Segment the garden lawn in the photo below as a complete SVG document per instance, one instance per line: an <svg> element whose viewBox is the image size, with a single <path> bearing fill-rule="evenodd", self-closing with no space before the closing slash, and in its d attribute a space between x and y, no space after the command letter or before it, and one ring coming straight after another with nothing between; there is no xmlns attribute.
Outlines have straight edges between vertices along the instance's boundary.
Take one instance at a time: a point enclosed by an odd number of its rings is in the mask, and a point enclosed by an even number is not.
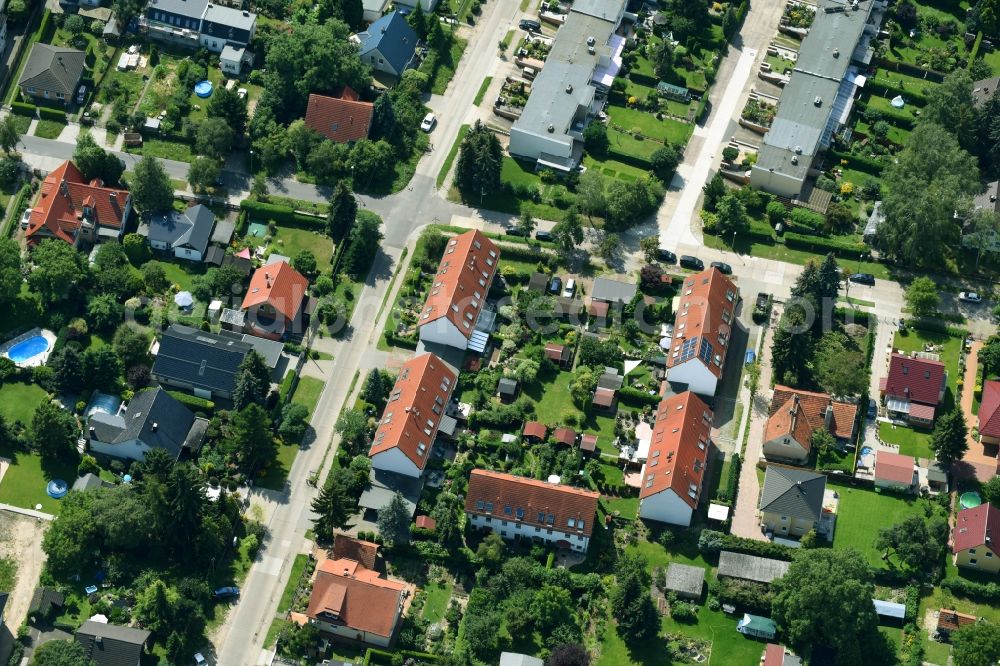
<svg viewBox="0 0 1000 666"><path fill-rule="evenodd" d="M54 139L58 138L62 131L67 126L67 122L45 119L40 119L36 126L34 135L41 138L50 139Z"/></svg>
<svg viewBox="0 0 1000 666"><path fill-rule="evenodd" d="M645 136L662 142L667 141L678 146L684 146L693 131L693 125L668 118L659 121L654 114L644 111L613 105L608 108L611 121L626 131L637 129Z"/></svg>
<svg viewBox="0 0 1000 666"><path fill-rule="evenodd" d="M874 568L880 569L886 566L874 544L880 529L890 527L911 515L923 515L923 507L917 500L887 493L878 493L871 490L828 484L828 488L836 489L840 496L833 547L838 549L853 548L865 555Z"/></svg>
<svg viewBox="0 0 1000 666"><path fill-rule="evenodd" d="M176 161L191 162L195 158L190 144L170 140L146 138L141 148L131 149L128 152L137 152L144 156L148 156Z"/></svg>
<svg viewBox="0 0 1000 666"><path fill-rule="evenodd" d="M947 666L951 650L951 646L947 644L929 640L929 638L921 631L925 652L924 661L941 666Z"/></svg>
<svg viewBox="0 0 1000 666"><path fill-rule="evenodd" d="M720 611L712 611L702 605L697 612L697 622L693 624L680 624L669 618L664 618L662 622L663 630L674 635L689 636L712 642L711 655L711 664L758 664L766 643L745 636L736 631L737 617L728 615Z"/></svg>
<svg viewBox="0 0 1000 666"><path fill-rule="evenodd" d="M309 411L311 417L325 385L323 381L312 377L300 377L298 384L292 398L292 402L304 405Z"/></svg>
<svg viewBox="0 0 1000 666"><path fill-rule="evenodd" d="M278 226L276 234L271 244L272 251L293 258L301 251L308 250L315 256L318 269L322 270L329 267L334 251L333 243L330 237L318 231L288 226Z"/></svg>
<svg viewBox="0 0 1000 666"><path fill-rule="evenodd" d="M749 241L737 236L735 250L739 254L776 260L794 264L803 265L808 261L822 261L826 254L785 247L783 243L769 244ZM871 261L843 261L853 272L865 272L873 274L878 279L893 279L890 268L884 264ZM729 238L723 239L716 235L704 234L704 242L707 247L732 251Z"/></svg>
<svg viewBox="0 0 1000 666"><path fill-rule="evenodd" d="M294 599L294 595L307 564L309 560L309 555L304 553L300 553L295 556L291 569L288 581L282 594L277 611L281 616L291 609Z"/></svg>
<svg viewBox="0 0 1000 666"><path fill-rule="evenodd" d="M276 455L274 462L268 467L265 474L257 481L256 485L275 490L283 490L286 479L294 460L300 449L300 445L296 443L284 443L279 439L275 439Z"/></svg>
<svg viewBox="0 0 1000 666"><path fill-rule="evenodd" d="M206 269L204 263L200 262L162 261L157 260L157 263L161 265L165 272L167 280L172 284L179 286L181 290L191 290L193 281L195 277L204 273Z"/></svg>
<svg viewBox="0 0 1000 666"><path fill-rule="evenodd" d="M45 485L52 479L61 479L69 484L75 480L78 461L75 456L62 460L43 460L39 455L23 451L13 452L0 448L0 457L6 457L12 461L0 483L0 503L9 504L20 507L34 509L39 503L43 512L54 514L59 512L59 501L48 496Z"/></svg>
<svg viewBox="0 0 1000 666"><path fill-rule="evenodd" d="M879 422L879 437L885 442L898 445L900 454L913 456L919 458L934 459L934 454L929 445L932 433L928 430L919 430L902 426L894 426L890 423Z"/></svg>
<svg viewBox="0 0 1000 666"><path fill-rule="evenodd" d="M444 617L451 596L452 588L451 584L435 582L427 585L424 589L426 593L426 598L422 614L422 616L427 622L432 623L441 621Z"/></svg>
<svg viewBox="0 0 1000 666"><path fill-rule="evenodd" d="M449 49L445 52L431 52L418 69L427 74L430 80L431 94L444 94L453 76L467 45L467 40L453 37Z"/></svg>
<svg viewBox="0 0 1000 666"><path fill-rule="evenodd" d="M18 420L27 425L31 423L36 408L47 399L47 393L40 387L34 384L15 383L6 383L0 386L0 413L8 423L13 423Z"/></svg>

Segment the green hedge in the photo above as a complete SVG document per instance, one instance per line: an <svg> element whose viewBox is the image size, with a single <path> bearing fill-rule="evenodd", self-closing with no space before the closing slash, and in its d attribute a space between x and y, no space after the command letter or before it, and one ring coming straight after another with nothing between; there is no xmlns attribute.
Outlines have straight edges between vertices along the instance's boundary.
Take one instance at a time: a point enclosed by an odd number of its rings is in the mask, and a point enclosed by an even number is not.
<svg viewBox="0 0 1000 666"><path fill-rule="evenodd" d="M363 663L364 666L378 665L389 666L394 663L393 659L398 655L404 658L413 658L420 662L436 662L440 660L439 656L434 654L405 650L400 650L394 653L374 648L369 648L366 653Z"/></svg>
<svg viewBox="0 0 1000 666"><path fill-rule="evenodd" d="M734 453L732 458L730 467L728 471L728 476L724 479L725 487L717 491L716 498L718 500L730 502L735 502L738 489L742 461L739 453Z"/></svg>
<svg viewBox="0 0 1000 666"><path fill-rule="evenodd" d="M23 102L12 102L11 107L11 112L16 115L34 117L38 107L32 104Z"/></svg>
<svg viewBox="0 0 1000 666"><path fill-rule="evenodd" d="M662 399L658 394L651 395L647 392L627 386L622 386L617 393L620 402L631 407L636 407L640 408L646 405L655 406L659 405Z"/></svg>
<svg viewBox="0 0 1000 666"><path fill-rule="evenodd" d="M972 599L984 601L992 603L1000 602L1000 584L994 582L984 583L980 583L956 577L949 577L942 580L941 587L957 595Z"/></svg>
<svg viewBox="0 0 1000 666"><path fill-rule="evenodd" d="M390 346L413 350L417 349L418 341L410 338L400 337L387 330L384 334L385 342Z"/></svg>
<svg viewBox="0 0 1000 666"><path fill-rule="evenodd" d="M67 121L67 115L65 110L52 108L44 106L39 106L38 111L40 118L45 119L66 123Z"/></svg>
<svg viewBox="0 0 1000 666"><path fill-rule="evenodd" d="M4 223L2 234L0 236L5 237L10 237L14 231L21 214L26 207L27 203L31 195L31 189L28 184L24 184L20 189L14 204L10 210L10 214Z"/></svg>
<svg viewBox="0 0 1000 666"><path fill-rule="evenodd" d="M652 166L649 160L645 158L630 154L623 153L615 150L609 150L608 157L613 160L632 166L636 168L648 171Z"/></svg>
<svg viewBox="0 0 1000 666"><path fill-rule="evenodd" d="M889 99L899 95L903 96L907 102L919 106L925 106L929 100L926 94L922 91L918 91L908 87L904 88L896 82L882 79L876 79L869 82L868 87L872 94Z"/></svg>
<svg viewBox="0 0 1000 666"><path fill-rule="evenodd" d="M855 155L831 150L829 153L830 157L836 160L838 164L842 161L846 162L845 166L849 168L876 176L880 175L885 165L875 160Z"/></svg>
<svg viewBox="0 0 1000 666"><path fill-rule="evenodd" d="M980 30L977 34L975 41L969 55L968 62L968 69L972 70L971 69L980 49L983 38L983 32Z"/></svg>
<svg viewBox="0 0 1000 666"><path fill-rule="evenodd" d="M323 217L304 214L296 211L291 207L251 200L245 200L240 203L241 210L256 218L266 221L274 221L277 225L294 226L300 226L311 229L326 228L326 219Z"/></svg>
<svg viewBox="0 0 1000 666"><path fill-rule="evenodd" d="M830 238L788 232L784 234L785 245L790 248L802 249L807 251L825 254L832 253L836 256L844 258L856 258L861 254L868 253L868 248L863 243L856 241L851 241L838 238Z"/></svg>
<svg viewBox="0 0 1000 666"><path fill-rule="evenodd" d="M51 11L46 8L44 12L38 28L34 34L33 41L48 42L55 27L51 18Z"/></svg>
<svg viewBox="0 0 1000 666"><path fill-rule="evenodd" d="M722 539L722 550L788 561L792 559L795 549L772 542L746 538L726 533Z"/></svg>
<svg viewBox="0 0 1000 666"><path fill-rule="evenodd" d="M658 77L645 75L638 72L633 71L629 73L628 78L636 84L655 88L659 83Z"/></svg>
<svg viewBox="0 0 1000 666"><path fill-rule="evenodd" d="M214 412L215 404L213 401L195 396L181 391L175 391L169 390L168 394L179 402L195 412L203 412L210 415Z"/></svg>

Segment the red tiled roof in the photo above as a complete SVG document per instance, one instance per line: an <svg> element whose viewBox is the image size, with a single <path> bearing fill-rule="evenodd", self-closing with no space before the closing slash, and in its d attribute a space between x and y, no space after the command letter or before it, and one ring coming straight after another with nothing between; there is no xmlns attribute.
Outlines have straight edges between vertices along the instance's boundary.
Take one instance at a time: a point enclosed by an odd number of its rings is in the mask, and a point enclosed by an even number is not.
<svg viewBox="0 0 1000 666"><path fill-rule="evenodd" d="M478 230L471 230L449 239L420 318L420 327L446 317L466 338L470 338L483 305L498 264L500 253L500 248Z"/></svg>
<svg viewBox="0 0 1000 666"><path fill-rule="evenodd" d="M377 553L379 546L374 543L353 538L345 534L335 534L332 554L334 560L347 559L356 561L368 569L374 569Z"/></svg>
<svg viewBox="0 0 1000 666"><path fill-rule="evenodd" d="M553 435L554 440L558 443L564 444L572 447L576 442L576 432L572 429L565 427L559 427L554 430Z"/></svg>
<svg viewBox="0 0 1000 666"><path fill-rule="evenodd" d="M355 91L346 86L334 96L324 96L310 93L305 120L306 125L332 141L340 143L355 141L368 137L373 113L373 104L361 101Z"/></svg>
<svg viewBox="0 0 1000 666"><path fill-rule="evenodd" d="M978 429L981 436L1000 437L1000 381L989 380L984 383L981 404L978 416L979 420Z"/></svg>
<svg viewBox="0 0 1000 666"><path fill-rule="evenodd" d="M677 312L675 316L673 345L667 355L667 367L671 368L690 359L698 359L706 342L711 346L709 360L700 359L716 378L721 378L731 334L739 292L732 280L717 269L713 267L705 271L688 277L683 284ZM681 353L691 348L692 354Z"/></svg>
<svg viewBox="0 0 1000 666"><path fill-rule="evenodd" d="M31 214L25 236L31 242L35 242L42 237L41 231L71 244L75 242L83 221L82 215L85 207L93 209L89 219L100 226L116 229L121 229L130 199L129 191L103 187L99 180L86 182L77 167L70 161L66 161L46 177L41 186L41 194Z"/></svg>
<svg viewBox="0 0 1000 666"><path fill-rule="evenodd" d="M608 313L610 305L607 301L594 301L592 300L588 307L588 314L595 317L606 317Z"/></svg>
<svg viewBox="0 0 1000 666"><path fill-rule="evenodd" d="M914 457L883 450L876 452L876 460L874 472L875 479L905 484L909 486L913 481L915 462Z"/></svg>
<svg viewBox="0 0 1000 666"><path fill-rule="evenodd" d="M762 666L783 666L784 661L785 649L783 646L775 644L767 644L764 655Z"/></svg>
<svg viewBox="0 0 1000 666"><path fill-rule="evenodd" d="M309 284L308 280L283 261L277 263L263 266L257 269L252 276L248 290L240 307L243 311L266 303L287 320L294 321L300 312Z"/></svg>
<svg viewBox="0 0 1000 666"><path fill-rule="evenodd" d="M457 382L457 377L439 357L427 352L403 364L384 411L369 452L370 457L398 447L420 470L424 469L443 414Z"/></svg>
<svg viewBox="0 0 1000 666"><path fill-rule="evenodd" d="M563 359L565 351L565 346L560 344L552 343L547 343L544 349L545 357L556 362L561 362Z"/></svg>
<svg viewBox="0 0 1000 666"><path fill-rule="evenodd" d="M976 623L978 619L977 616L958 612L954 610L941 608L939 610L937 626L938 630L949 631L956 631L963 627Z"/></svg>
<svg viewBox="0 0 1000 666"><path fill-rule="evenodd" d="M692 392L688 391L661 401L658 407L648 457L642 471L640 500L670 489L691 507L696 509L704 477L710 439L712 413L704 401ZM689 494L692 490L693 485L694 498Z"/></svg>
<svg viewBox="0 0 1000 666"><path fill-rule="evenodd" d="M589 537L592 533L595 520L599 493L565 485L555 484L493 471L474 469L471 473L466 496L466 511L471 513L488 514L503 520L516 520L516 509L524 509L524 517L519 521L530 526L551 527L565 532L574 529ZM574 519L574 526L583 520L583 529L568 528L568 519ZM547 526L547 517L551 513L554 517L553 524ZM539 513L545 513L546 521L539 521ZM486 503L493 503L492 511L487 511ZM505 512L509 506L510 514Z"/></svg>
<svg viewBox="0 0 1000 666"><path fill-rule="evenodd" d="M890 360L889 370L883 390L886 395L932 406L938 406L941 389L944 385L945 365L939 361L909 357L899 354L893 353Z"/></svg>
<svg viewBox="0 0 1000 666"><path fill-rule="evenodd" d="M592 402L593 405L604 407L611 407L614 403L616 395L616 390L604 387L598 387L595 392Z"/></svg>
<svg viewBox="0 0 1000 666"><path fill-rule="evenodd" d="M934 419L935 411L936 411L934 406L915 403L911 402L908 414L912 418L930 421Z"/></svg>
<svg viewBox="0 0 1000 666"><path fill-rule="evenodd" d="M800 390L781 385L775 387L770 409L770 415L766 425L764 441L770 441L785 436L790 436L809 452L813 431L825 426L826 410L832 407L830 429L835 437L847 439L853 435L857 406L852 404L833 401L828 394Z"/></svg>
<svg viewBox="0 0 1000 666"><path fill-rule="evenodd" d="M416 527L429 530L434 530L436 527L436 521L432 518L426 515L421 515L416 517L415 523Z"/></svg>
<svg viewBox="0 0 1000 666"><path fill-rule="evenodd" d="M547 432L547 427L542 423L535 421L529 421L524 424L522 435L526 437L533 437L539 439L545 439Z"/></svg>
<svg viewBox="0 0 1000 666"><path fill-rule="evenodd" d="M342 625L352 629L387 637L393 634L397 613L402 604L405 584L379 577L377 573L368 569L351 559L322 560L318 565L306 614L311 618Z"/></svg>
<svg viewBox="0 0 1000 666"><path fill-rule="evenodd" d="M596 451L598 439L597 434L585 433L581 437L580 447L581 451L592 452Z"/></svg>
<svg viewBox="0 0 1000 666"><path fill-rule="evenodd" d="M993 547L994 539L1000 539L1000 511L987 502L976 507L962 510L957 515L953 535L952 552L957 553L972 548L988 545L995 552L999 552Z"/></svg>

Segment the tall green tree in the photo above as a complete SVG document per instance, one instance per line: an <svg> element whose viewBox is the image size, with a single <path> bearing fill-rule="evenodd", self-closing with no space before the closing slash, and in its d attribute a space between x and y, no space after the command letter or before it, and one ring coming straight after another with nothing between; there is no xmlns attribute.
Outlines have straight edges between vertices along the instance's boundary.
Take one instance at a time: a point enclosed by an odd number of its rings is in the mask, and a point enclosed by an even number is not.
<svg viewBox="0 0 1000 666"><path fill-rule="evenodd" d="M718 219L718 231L720 236L727 238L734 234L746 231L749 227L749 217L742 201L731 191L724 196L718 201L716 212Z"/></svg>
<svg viewBox="0 0 1000 666"><path fill-rule="evenodd" d="M0 121L0 147L7 153L11 153L20 141L20 133L18 130L16 119L13 115L8 115Z"/></svg>
<svg viewBox="0 0 1000 666"><path fill-rule="evenodd" d="M367 273L377 255L379 244L383 236L379 228L380 224L378 218L366 215L358 218L351 230L347 240L348 245L342 259L342 267L345 272L354 279L362 279Z"/></svg>
<svg viewBox="0 0 1000 666"><path fill-rule="evenodd" d="M375 139L384 139L394 144L401 140L402 130L396 111L392 96L388 94L381 94L373 104L370 136Z"/></svg>
<svg viewBox="0 0 1000 666"><path fill-rule="evenodd" d="M703 188L704 197L703 204L703 208L709 212L716 212L718 203L724 196L728 190L720 173L716 173L706 184Z"/></svg>
<svg viewBox="0 0 1000 666"><path fill-rule="evenodd" d="M940 570L947 541L949 528L946 520L938 515L927 519L920 515L910 515L902 521L880 531L874 545L878 549L888 554L892 553L897 557L903 569L910 573L925 577L929 576Z"/></svg>
<svg viewBox="0 0 1000 666"><path fill-rule="evenodd" d="M39 645L34 651L30 662L31 666L97 666L93 660L89 659L83 645L73 640L50 640Z"/></svg>
<svg viewBox="0 0 1000 666"><path fill-rule="evenodd" d="M83 354L83 364L87 385L103 391L112 392L117 388L123 371L122 360L111 346L103 346L101 347L90 347Z"/></svg>
<svg viewBox="0 0 1000 666"><path fill-rule="evenodd" d="M241 97L235 89L230 90L223 86L215 88L207 106L206 112L209 118L218 118L223 120L237 138L242 136L246 130L248 111L247 101L246 97Z"/></svg>
<svg viewBox="0 0 1000 666"><path fill-rule="evenodd" d="M658 618L650 592L650 577L646 569L646 560L641 556L629 553L620 555L615 565L615 585L610 594L611 611L618 624L619 633L629 639L640 639L656 633Z"/></svg>
<svg viewBox="0 0 1000 666"><path fill-rule="evenodd" d="M206 192L216 187L219 181L221 174L222 167L220 162L217 158L200 155L193 160L190 165L188 170L187 179L193 190L197 192Z"/></svg>
<svg viewBox="0 0 1000 666"><path fill-rule="evenodd" d="M356 509L354 503L348 496L346 487L338 477L332 473L324 487L311 504L311 508L318 516L313 519L314 531L321 542L328 542L332 540L334 531L349 528L350 519Z"/></svg>
<svg viewBox="0 0 1000 666"><path fill-rule="evenodd" d="M232 148L234 137L234 131L225 118L217 117L209 117L199 123L196 132L195 148L198 153L219 159L225 157Z"/></svg>
<svg viewBox="0 0 1000 666"><path fill-rule="evenodd" d="M828 299L836 301L839 295L841 276L839 266L833 253L829 253L819 265L817 281L818 282L817 289L821 298Z"/></svg>
<svg viewBox="0 0 1000 666"><path fill-rule="evenodd" d="M240 364L235 377L235 385L232 398L234 407L238 412L253 404L262 405L267 397L270 386L270 371L264 358L255 351L250 351Z"/></svg>
<svg viewBox="0 0 1000 666"><path fill-rule="evenodd" d="M812 355L812 337L809 333L810 329L805 320L805 315L800 308L786 310L779 321L779 325L774 334L772 345L772 364L775 380L787 385L797 386L806 381L808 377L808 362Z"/></svg>
<svg viewBox="0 0 1000 666"><path fill-rule="evenodd" d="M906 147L884 171L882 180L885 192L882 208L886 218L878 231L878 242L887 254L915 266L936 266L943 261L945 249L959 241L959 225L954 212L964 210L968 198L978 190L979 175L975 160L960 147L954 136L936 123L920 122L911 134Z"/></svg>
<svg viewBox="0 0 1000 666"><path fill-rule="evenodd" d="M939 296L937 284L930 278L923 276L914 279L907 288L904 295L906 303L912 313L918 317L930 316L936 312L939 304Z"/></svg>
<svg viewBox="0 0 1000 666"><path fill-rule="evenodd" d="M179 597L176 591L170 588L161 580L156 579L150 587L140 591L136 598L133 615L142 627L150 631L153 635L162 640L170 631Z"/></svg>
<svg viewBox="0 0 1000 666"><path fill-rule="evenodd" d="M990 337L979 351L977 358L978 362L983 366L984 372L984 377L988 378L993 374L1000 372L1000 335L995 334Z"/></svg>
<svg viewBox="0 0 1000 666"><path fill-rule="evenodd" d="M477 201L486 193L492 193L499 188L503 153L499 141L493 132L478 120L468 132L462 142L456 167L455 184L467 199Z"/></svg>
<svg viewBox="0 0 1000 666"><path fill-rule="evenodd" d="M136 165L131 180L130 186L131 195L137 208L146 216L170 209L173 201L173 188L170 178L160 161L155 157L144 155Z"/></svg>
<svg viewBox="0 0 1000 666"><path fill-rule="evenodd" d="M58 390L68 392L79 392L84 386L86 380L81 357L76 346L64 345L49 356L46 365L53 369L55 386Z"/></svg>
<svg viewBox="0 0 1000 666"><path fill-rule="evenodd" d="M812 362L814 378L823 390L835 396L846 397L859 395L868 386L865 354L856 342L840 331L829 331L816 344Z"/></svg>
<svg viewBox="0 0 1000 666"><path fill-rule="evenodd" d="M328 231L335 243L341 242L345 236L354 226L357 218L358 204L356 199L346 181L340 181L336 185L329 201L329 206L327 218L327 225Z"/></svg>
<svg viewBox="0 0 1000 666"><path fill-rule="evenodd" d="M203 516L206 510L208 501L205 492L205 481L199 470L189 463L181 463L174 466L165 485L163 498L165 502L161 510L166 512L161 516L166 529L164 535L165 543L176 553L188 556L195 554L191 546L198 537Z"/></svg>
<svg viewBox="0 0 1000 666"><path fill-rule="evenodd" d="M3 238L0 242L0 306L9 303L16 299L21 289L21 285L24 280L22 270L21 254L19 246L13 239Z"/></svg>
<svg viewBox="0 0 1000 666"><path fill-rule="evenodd" d="M592 222L593 216L603 216L607 206L607 184L603 175L596 169L589 169L579 176L576 188L577 206Z"/></svg>
<svg viewBox="0 0 1000 666"><path fill-rule="evenodd" d="M335 431L342 437L343 443L347 445L348 450L358 454L367 443L368 427L368 420L364 413L355 409L341 410L335 425Z"/></svg>
<svg viewBox="0 0 1000 666"><path fill-rule="evenodd" d="M30 256L33 267L28 277L28 283L32 290L40 295L44 304L50 305L62 298L70 296L75 288L83 281L86 275L86 267L83 256L72 246L58 239L47 239L42 241L32 249Z"/></svg>
<svg viewBox="0 0 1000 666"><path fill-rule="evenodd" d="M950 636L953 647L952 654L956 666L994 666L1000 659L1000 625L984 622L979 622L965 626Z"/></svg>
<svg viewBox="0 0 1000 666"><path fill-rule="evenodd" d="M841 659L856 652L859 646L869 644L877 630L878 620L871 602L874 592L871 568L863 556L854 550L810 549L797 554L785 575L771 584L773 595L773 609L772 616L783 629L788 643L801 655L808 657L816 650L824 647L836 651ZM831 613L830 608L836 608L839 612ZM836 663L852 663L845 659Z"/></svg>
<svg viewBox="0 0 1000 666"><path fill-rule="evenodd" d="M99 178L107 185L113 185L118 184L125 169L125 164L120 158L100 147L93 138L89 131L84 130L78 136L72 159L75 164L85 179Z"/></svg>
<svg viewBox="0 0 1000 666"><path fill-rule="evenodd" d="M405 499L400 492L395 492L389 504L381 508L378 512L377 523L379 532L389 547L408 541L411 515Z"/></svg>
<svg viewBox="0 0 1000 666"><path fill-rule="evenodd" d="M976 152L976 138L979 120L972 96L973 80L966 68L957 68L944 78L940 85L934 86L928 95L927 103L921 110L921 122L932 122L951 132L965 151Z"/></svg>
<svg viewBox="0 0 1000 666"><path fill-rule="evenodd" d="M70 455L75 449L75 443L79 430L75 419L72 414L62 409L53 402L44 401L36 408L32 419L31 430L33 444L43 458L57 458Z"/></svg>
<svg viewBox="0 0 1000 666"><path fill-rule="evenodd" d="M937 461L946 466L950 466L956 461L962 459L968 448L968 430L963 411L958 408L951 411L938 415L929 444L930 448L934 451Z"/></svg>
<svg viewBox="0 0 1000 666"><path fill-rule="evenodd" d="M249 473L262 469L274 460L276 452L270 417L261 404L251 403L234 413L228 431L227 440L229 449L237 454L241 463L241 467Z"/></svg>
<svg viewBox="0 0 1000 666"><path fill-rule="evenodd" d="M128 367L147 361L151 342L150 336L146 331L131 323L124 323L116 330L113 339L113 348L127 368Z"/></svg>

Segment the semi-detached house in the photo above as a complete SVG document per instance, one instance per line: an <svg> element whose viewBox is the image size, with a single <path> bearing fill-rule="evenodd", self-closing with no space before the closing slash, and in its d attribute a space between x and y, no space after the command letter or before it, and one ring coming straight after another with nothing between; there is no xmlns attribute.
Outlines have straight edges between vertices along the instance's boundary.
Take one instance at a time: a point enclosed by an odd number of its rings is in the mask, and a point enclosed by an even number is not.
<svg viewBox="0 0 1000 666"><path fill-rule="evenodd" d="M684 385L690 390L703 396L713 396L724 371L726 359L736 321L736 308L739 301L739 293L733 281L716 268L712 268L690 276L684 281L675 318L673 339L667 357L667 380L672 384Z"/></svg>
<svg viewBox="0 0 1000 666"><path fill-rule="evenodd" d="M640 502L639 514L642 518L678 525L689 526L698 504L707 469L712 413L705 402L692 392L688 391L681 394L668 397L659 404L647 458L641 473Z"/></svg>
<svg viewBox="0 0 1000 666"><path fill-rule="evenodd" d="M193 48L204 48L220 54L226 46L238 49L244 48L252 41L256 30L256 13L211 3L207 0L151 0L140 20L140 27L146 30L149 37Z"/></svg>
<svg viewBox="0 0 1000 666"><path fill-rule="evenodd" d="M516 537L537 539L579 552L586 552L593 532L599 494L593 491L482 469L474 469L471 473L466 498L465 510L473 527L491 529L505 539L512 539Z"/></svg>
<svg viewBox="0 0 1000 666"><path fill-rule="evenodd" d="M457 376L437 355L426 353L406 362L401 369L380 420L369 453L373 468L416 478L421 476L426 465L446 408L457 383Z"/></svg>
<svg viewBox="0 0 1000 666"><path fill-rule="evenodd" d="M477 328L500 258L500 248L478 230L471 230L449 239L419 319L419 335L421 341L441 344L464 350L483 351L488 338L488 333Z"/></svg>

